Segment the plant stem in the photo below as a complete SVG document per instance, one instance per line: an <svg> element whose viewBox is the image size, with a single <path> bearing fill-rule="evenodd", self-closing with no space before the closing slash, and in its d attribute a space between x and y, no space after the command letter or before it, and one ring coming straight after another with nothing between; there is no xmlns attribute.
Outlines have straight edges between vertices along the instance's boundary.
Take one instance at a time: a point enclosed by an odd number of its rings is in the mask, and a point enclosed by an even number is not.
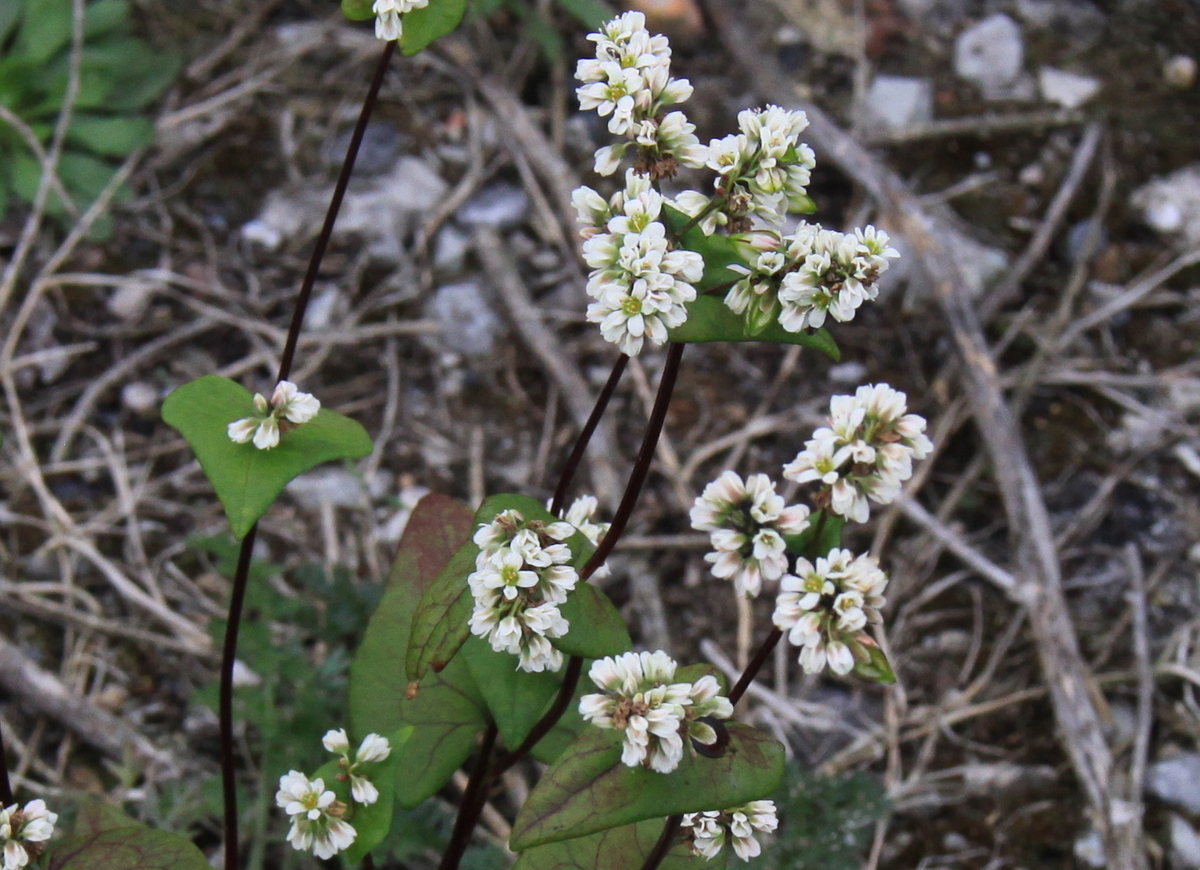
<svg viewBox="0 0 1200 870"><path fill-rule="evenodd" d="M10 780L2 732L0 732L0 809L7 807L15 803L15 799Z"/></svg>
<svg viewBox="0 0 1200 870"><path fill-rule="evenodd" d="M439 870L457 870L460 861L470 841L471 834L485 805L490 784L491 756L498 734L498 729L494 722L489 724L485 732L478 759L461 802L449 845L439 865Z"/></svg>
<svg viewBox="0 0 1200 870"><path fill-rule="evenodd" d="M655 870L663 861L674 842L675 838L679 831L682 821L682 815L674 815L667 818L666 825L653 850L642 865L642 870Z"/></svg>
<svg viewBox="0 0 1200 870"><path fill-rule="evenodd" d="M224 805L225 870L239 870L239 847L232 704L233 698L233 673L237 647L237 641L257 526L251 527L242 542L234 579L224 641L219 690L219 710L222 778Z"/></svg>
<svg viewBox="0 0 1200 870"><path fill-rule="evenodd" d="M639 453L621 501L608 531L591 557L580 573L580 580L585 581L602 566L622 535L636 505L653 459L662 430L679 370L685 344L672 342L669 347L658 390Z"/></svg>
<svg viewBox="0 0 1200 870"><path fill-rule="evenodd" d="M368 122L376 103L384 77L396 47L395 40L388 40L377 66L367 95L351 138L343 164L318 238L300 289L281 360L278 380L286 380L291 370L298 341L307 307L319 269L330 240L334 224L342 203Z"/></svg>
<svg viewBox="0 0 1200 870"><path fill-rule="evenodd" d="M730 703L736 705L753 681L783 635L782 631L777 628L773 628L751 660L728 696Z"/></svg>
<svg viewBox="0 0 1200 870"><path fill-rule="evenodd" d="M371 854L367 853L363 858L362 866L364 870L375 870L375 864Z"/></svg>
<svg viewBox="0 0 1200 870"><path fill-rule="evenodd" d="M591 414L579 434L560 476L551 504L550 513L557 517L562 509L570 485L592 436L609 403L620 381L629 359L628 355L622 353L615 362L609 378L597 399Z"/></svg>
<svg viewBox="0 0 1200 870"><path fill-rule="evenodd" d="M578 685L582 670L583 658L576 656L570 656L562 685L553 705L533 727L526 738L518 748L497 762L493 770L493 779L497 778L512 767L532 749L551 730L567 709Z"/></svg>
<svg viewBox="0 0 1200 870"><path fill-rule="evenodd" d="M243 539L233 584L221 667L219 708L224 806L225 870L239 870L238 822L232 710L232 678L242 611L257 528L255 523ZM310 297L344 197L370 116L376 104L385 74L395 50L395 41L388 41L381 55L352 136L323 225L300 288L281 358L277 381L286 380L290 374Z"/></svg>

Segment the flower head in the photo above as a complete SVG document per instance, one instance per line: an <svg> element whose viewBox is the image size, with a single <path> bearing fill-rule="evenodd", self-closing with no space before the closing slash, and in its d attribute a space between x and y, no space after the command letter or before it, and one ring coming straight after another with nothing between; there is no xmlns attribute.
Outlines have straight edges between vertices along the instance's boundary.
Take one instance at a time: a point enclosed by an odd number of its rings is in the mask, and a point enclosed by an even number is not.
<svg viewBox="0 0 1200 870"><path fill-rule="evenodd" d="M413 9L422 8L428 5L428 0L374 0L373 11L376 15L376 37L388 41L401 39L402 27L401 15Z"/></svg>
<svg viewBox="0 0 1200 870"><path fill-rule="evenodd" d="M3 870L19 870L40 856L46 842L52 835L58 816L48 810L43 799L29 801L22 809L18 803L0 810L0 856Z"/></svg>
<svg viewBox="0 0 1200 870"><path fill-rule="evenodd" d="M902 482L912 477L912 460L926 458L933 445L924 433L926 424L921 416L907 413L905 394L883 384L859 387L854 396L836 396L832 398L829 425L818 429L793 461L784 467L784 476L799 483L816 482L822 485L816 500L823 507L857 522L865 522L869 516L868 499L879 504L890 504L899 493Z"/></svg>
<svg viewBox="0 0 1200 870"><path fill-rule="evenodd" d="M744 482L736 472L726 470L702 492L690 512L693 528L709 532L714 551L706 556L715 576L733 580L737 594L752 598L760 593L763 580L777 581L788 568L784 535L799 535L809 526L809 509L803 505L785 506L783 498L776 493L774 484L766 474L752 474Z"/></svg>
<svg viewBox="0 0 1200 870"><path fill-rule="evenodd" d="M322 741L325 748L332 753L339 755L340 780L348 779L351 785L351 794L354 801L365 806L375 803L379 797L379 791L363 770L363 765L385 761L389 757L391 750L390 743L386 737L373 733L367 734L351 759L349 742L344 728L328 731Z"/></svg>
<svg viewBox="0 0 1200 870"><path fill-rule="evenodd" d="M796 560L795 572L782 578L773 618L775 626L786 633L790 643L801 648L799 661L807 673L818 673L827 665L834 673L845 674L854 669L857 653L861 655L863 645L871 642L865 631L867 624L882 622L880 612L885 602L883 594L888 582L886 575L871 556L856 556L849 550L835 548L814 563L801 557Z"/></svg>
<svg viewBox="0 0 1200 870"><path fill-rule="evenodd" d="M710 859L718 855L728 839L736 855L746 861L761 854L761 847L754 834L773 832L778 825L775 804L769 800L760 800L722 811L710 811L686 814L682 822L685 842L689 842L694 854Z"/></svg>
<svg viewBox="0 0 1200 870"><path fill-rule="evenodd" d="M312 850L318 858L327 859L353 844L357 833L351 825L342 819L347 807L336 799L334 792L326 789L322 779L309 780L303 773L293 770L281 777L276 802L291 818L292 823L288 836L289 843L298 851Z"/></svg>
<svg viewBox="0 0 1200 870"><path fill-rule="evenodd" d="M279 444L281 430L310 421L320 411L320 402L310 394L299 392L295 384L288 381L281 381L275 386L270 403L260 393L254 396L255 415L235 421L227 425L227 436L236 443L245 443L252 440L255 447L261 450L270 450Z"/></svg>

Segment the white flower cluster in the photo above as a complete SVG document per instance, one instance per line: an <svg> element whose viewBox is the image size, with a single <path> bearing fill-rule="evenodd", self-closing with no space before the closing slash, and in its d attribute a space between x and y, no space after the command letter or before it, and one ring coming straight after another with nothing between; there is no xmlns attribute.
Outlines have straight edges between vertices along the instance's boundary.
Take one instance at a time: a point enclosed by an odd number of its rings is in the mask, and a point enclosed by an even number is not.
<svg viewBox="0 0 1200 870"><path fill-rule="evenodd" d="M690 843L693 854L711 859L719 854L728 838L736 855L746 862L761 854L761 846L755 837L756 833L774 832L778 824L775 805L771 800L757 800L745 805L721 811L709 811L684 815L682 823L686 842Z"/></svg>
<svg viewBox="0 0 1200 870"><path fill-rule="evenodd" d="M724 301L734 313L745 314L752 331L764 329L777 319L784 329L794 333L824 325L827 314L840 322L850 321L863 302L875 299L878 293L877 281L888 265L888 259L898 257L898 252L890 246L887 234L871 226L846 234L802 222L791 236L780 237L772 233L755 234L753 267L734 265L729 269L746 276L730 289Z"/></svg>
<svg viewBox="0 0 1200 870"><path fill-rule="evenodd" d="M557 671L563 663L563 655L549 641L564 636L570 626L559 610L579 578L578 572L569 563L573 555L565 541L575 533L575 527L567 522L545 523L525 520L515 509L499 513L492 522L480 524L473 541L481 548L474 572L469 575L468 582L474 598L474 609L470 622L472 633L489 641L493 650L518 655L518 669L531 672Z"/></svg>
<svg viewBox="0 0 1200 870"><path fill-rule="evenodd" d="M348 807L338 800L334 792L325 788L322 778L311 780L303 773L293 770L281 777L275 801L292 818L288 840L294 849L302 851L312 850L318 858L327 859L351 846L357 835L356 829L342 818Z"/></svg>
<svg viewBox="0 0 1200 870"><path fill-rule="evenodd" d="M577 498L566 511L562 518L580 532L594 545L599 545L600 541L610 528L610 523L597 522L595 518L599 505L597 498L591 495L585 495ZM606 564L599 567L592 575L596 580L608 576L611 571L610 567Z"/></svg>
<svg viewBox="0 0 1200 870"><path fill-rule="evenodd" d="M706 674L693 683L673 683L677 665L664 651L623 654L593 662L589 676L602 693L584 695L578 708L583 719L603 728L624 731L622 762L629 767L644 766L661 773L671 773L683 758L685 736L705 745L713 745L719 739L716 731L704 718L727 719L733 714L732 704L720 692L720 685L714 677Z"/></svg>
<svg viewBox="0 0 1200 870"><path fill-rule="evenodd" d="M734 471L726 471L706 487L690 511L691 526L702 531L708 531L715 551L706 555L715 576L733 580L737 594L750 598L756 597L761 590L763 580L774 581L780 579L789 567L783 535L798 535L809 526L809 509L803 505L785 506L783 498L776 493L774 484L766 474L751 474L745 481Z"/></svg>
<svg viewBox="0 0 1200 870"><path fill-rule="evenodd" d="M750 219L755 216L770 226L778 227L787 212L808 210L809 206L806 190L816 159L810 147L799 141L799 135L808 125L806 113L769 105L764 109L748 109L739 113L740 132L712 141L708 147L707 166L719 175L714 188L725 204L724 211L732 230L738 232L750 229ZM701 202L693 198L690 204L694 207Z"/></svg>
<svg viewBox="0 0 1200 870"><path fill-rule="evenodd" d="M376 787L363 772L362 765L384 761L389 757L391 750L390 743L387 738L375 733L368 734L363 740L351 761L349 741L344 728L328 731L323 739L323 746L330 752L340 756L339 767L342 772L338 777L347 777L351 785L351 794L354 801L365 806L375 803L379 798L379 793Z"/></svg>
<svg viewBox="0 0 1200 870"><path fill-rule="evenodd" d="M253 399L256 415L238 420L227 425L227 436L236 443L245 443L252 440L255 447L262 450L272 449L279 444L281 432L290 426L306 423L318 414L321 402L310 394L299 392L295 384L289 381L280 381L276 386L269 403L263 395L256 393Z"/></svg>
<svg viewBox="0 0 1200 870"><path fill-rule="evenodd" d="M776 627L785 632L792 644L801 648L799 662L807 673L818 673L827 665L837 674L848 674L855 666L856 650L864 656L863 643L873 643L865 633L866 624L882 622L880 611L885 602L883 594L888 582L887 576L870 555L856 556L849 550L835 548L814 564L803 558L796 559L795 573L783 576L773 618Z"/></svg>
<svg viewBox="0 0 1200 870"><path fill-rule="evenodd" d="M375 34L377 38L389 41L401 39L402 27L401 15L415 9L427 7L429 0L375 0L372 8L376 16Z"/></svg>
<svg viewBox="0 0 1200 870"><path fill-rule="evenodd" d="M614 19L587 38L597 44L595 58L579 60L575 77L582 83L577 92L583 111L596 110L600 116L609 118L608 130L628 141L597 150L595 168L598 174L610 175L616 172L629 146L636 143L639 151L639 167L653 178L670 177L678 164L698 169L706 163L707 151L694 134L695 128L682 112L675 111L662 115L664 108L685 102L694 91L687 79L675 79L670 74L671 50L666 37L648 33L643 12L630 11Z"/></svg>
<svg viewBox="0 0 1200 870"><path fill-rule="evenodd" d="M292 770L280 778L276 799L277 804L291 819L288 841L295 850L312 851L318 858L326 859L350 847L356 839L357 831L344 817L350 808L337 799L335 792L326 788L322 778L310 779L299 771ZM349 740L344 729L327 731L322 742L327 751L340 756L338 780L351 782L351 798L357 805L368 806L380 799L378 790L365 773L362 765L382 762L389 757L391 750L389 739L375 733L369 734L364 738L351 761Z"/></svg>
<svg viewBox="0 0 1200 870"><path fill-rule="evenodd" d="M869 516L868 498L879 504L889 504L898 496L902 482L912 477L912 459L923 459L932 449L932 444L925 434L926 422L921 416L907 413L906 395L885 384L859 386L854 396L833 396L829 426L819 428L794 460L784 467L784 476L799 483L818 481L825 487L818 495L818 503L855 522L865 522Z"/></svg>
<svg viewBox="0 0 1200 870"><path fill-rule="evenodd" d="M52 835L58 815L48 810L43 799L29 801L22 809L18 803L0 810L0 844L3 870L19 870L40 856L45 844Z"/></svg>
<svg viewBox="0 0 1200 870"><path fill-rule="evenodd" d="M576 190L572 198L584 229L583 255L591 271L587 285L588 294L596 301L588 306L587 320L599 324L603 337L631 356L639 354L646 338L659 346L667 341L669 329L682 325L688 317L686 305L697 297L694 285L703 276L704 259L693 251L673 249L661 219L665 198L651 187L650 179L631 170L627 172L625 189L608 202L587 186Z"/></svg>

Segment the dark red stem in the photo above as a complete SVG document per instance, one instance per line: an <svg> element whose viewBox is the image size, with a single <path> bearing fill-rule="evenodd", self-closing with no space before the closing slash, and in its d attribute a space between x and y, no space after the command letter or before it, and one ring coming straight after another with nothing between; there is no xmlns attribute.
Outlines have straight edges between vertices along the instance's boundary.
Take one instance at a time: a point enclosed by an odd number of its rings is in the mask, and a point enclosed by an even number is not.
<svg viewBox="0 0 1200 870"><path fill-rule="evenodd" d="M675 815L667 818L666 824L663 831L650 854L642 865L642 870L653 870L659 866L672 846L682 824L682 815Z"/></svg>
<svg viewBox="0 0 1200 870"><path fill-rule="evenodd" d="M240 864L236 786L236 764L233 741L232 696L232 678L242 611L257 526L254 525L243 540L234 577L221 666L219 708L225 831L225 870L238 870ZM385 74L395 50L395 41L388 41L381 55L351 139L322 228L301 285L282 354L277 380L286 380L291 371L306 311L320 266L327 249L334 225L346 191L369 119L375 107Z"/></svg>
<svg viewBox="0 0 1200 870"><path fill-rule="evenodd" d="M669 347L654 405L651 412L641 447L621 501L608 531L591 557L580 573L580 580L585 581L602 566L622 535L634 510L651 465L663 427L680 366L685 344L672 342Z"/></svg>
<svg viewBox="0 0 1200 870"><path fill-rule="evenodd" d="M609 403L620 381L629 359L628 355L622 353L615 362L608 380L598 397L590 416L578 436L561 474L551 505L550 511L555 517L560 516L570 485L592 436Z"/></svg>
<svg viewBox="0 0 1200 870"><path fill-rule="evenodd" d="M15 803L15 799L10 780L8 766L2 732L0 732L0 809L10 806Z"/></svg>
<svg viewBox="0 0 1200 870"><path fill-rule="evenodd" d="M484 735L480 750L480 754L462 799L448 848L439 865L439 870L457 870L462 857L470 841L471 835L485 805L492 778L490 774L491 768L491 757L498 735L498 727L493 723L489 723Z"/></svg>

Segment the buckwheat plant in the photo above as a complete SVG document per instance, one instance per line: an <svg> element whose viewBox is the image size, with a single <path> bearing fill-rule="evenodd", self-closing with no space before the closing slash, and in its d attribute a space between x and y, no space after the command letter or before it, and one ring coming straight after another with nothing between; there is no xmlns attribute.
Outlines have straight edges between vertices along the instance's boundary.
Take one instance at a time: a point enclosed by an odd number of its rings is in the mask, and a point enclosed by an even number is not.
<svg viewBox="0 0 1200 870"><path fill-rule="evenodd" d="M703 144L684 111L693 87L673 71L669 40L648 31L642 13L627 11L589 36L593 53L577 64L579 107L604 119L613 141L595 151L597 186L574 191L583 259L589 268L587 318L618 351L611 375L562 469L554 494L493 493L474 509L438 493L423 497L408 521L386 591L358 647L351 671L346 717L324 733L325 764L281 777L275 799L292 849L367 867L401 812L436 798L464 766L470 771L440 869L457 868L501 775L516 767L537 780L509 821L516 869L700 867L729 848L741 860L757 856L779 822L770 797L783 778L785 750L771 735L736 721L736 706L778 643L786 636L805 671L891 683L895 674L871 631L882 622L887 578L875 558L842 546L842 529L892 501L932 446L904 394L880 383L831 399L829 418L778 473L722 471L695 497L690 524L709 535L711 572L740 598L773 596L773 626L732 688L711 666L680 664L664 650L638 651L618 609L594 583L635 511L666 417L687 344L754 341L798 345L839 358L838 346L826 327L849 321L878 293L878 280L896 254L884 232L869 226L842 233L795 217L815 208L806 191L816 160L802 140L805 114L772 105L740 112L737 131ZM231 679L258 520L290 480L321 462L365 457L373 447L365 430L289 381L308 300L366 126L396 47L413 54L458 25L465 0L342 0L348 18L373 22L383 47L330 207L300 291L270 397L213 374L179 387L164 402L163 418L184 436L211 483L241 544L222 653L220 696L225 870L241 868ZM631 357L666 347L659 387L624 492L615 507L586 494L567 502L582 455ZM38 799L17 808L6 774L0 781L2 870L37 863L57 817ZM94 818L79 834L65 868L104 867L78 838L111 836L127 844L157 833L122 826L105 835ZM175 838L168 867L194 870L209 866L194 845ZM800 495L783 497L781 478Z"/></svg>

